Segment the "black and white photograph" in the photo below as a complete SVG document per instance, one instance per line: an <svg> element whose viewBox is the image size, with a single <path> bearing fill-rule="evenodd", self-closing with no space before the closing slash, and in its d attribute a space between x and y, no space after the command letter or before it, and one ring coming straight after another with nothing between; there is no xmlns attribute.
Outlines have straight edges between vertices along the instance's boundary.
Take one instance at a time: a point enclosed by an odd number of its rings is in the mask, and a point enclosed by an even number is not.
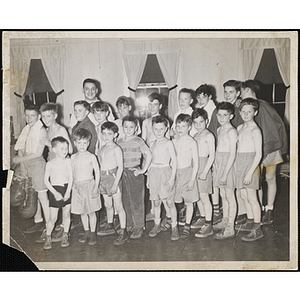
<svg viewBox="0 0 300 300"><path fill-rule="evenodd" d="M298 263L298 31L127 31L3 31L2 53L3 57L3 170L8 171L6 186L3 190L2 213L2 242L12 248L24 253L39 270L295 270Z"/></svg>

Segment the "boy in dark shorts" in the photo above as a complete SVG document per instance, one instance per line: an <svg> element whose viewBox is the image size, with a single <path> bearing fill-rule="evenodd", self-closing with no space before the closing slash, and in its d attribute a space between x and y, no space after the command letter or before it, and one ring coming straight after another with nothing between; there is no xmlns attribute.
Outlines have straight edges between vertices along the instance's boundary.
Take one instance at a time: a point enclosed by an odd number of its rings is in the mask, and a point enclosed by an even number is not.
<svg viewBox="0 0 300 300"><path fill-rule="evenodd" d="M64 231L60 246L65 247L69 246L68 235L70 224L71 193L71 191L73 180L71 160L66 157L68 153L69 145L68 141L63 137L58 137L52 138L51 144L53 153L56 156L46 164L44 180L49 192L49 198L50 216L46 231L46 239L43 248L47 250L52 248L51 241L51 236L57 217L59 209L62 208L63 214L63 225Z"/></svg>

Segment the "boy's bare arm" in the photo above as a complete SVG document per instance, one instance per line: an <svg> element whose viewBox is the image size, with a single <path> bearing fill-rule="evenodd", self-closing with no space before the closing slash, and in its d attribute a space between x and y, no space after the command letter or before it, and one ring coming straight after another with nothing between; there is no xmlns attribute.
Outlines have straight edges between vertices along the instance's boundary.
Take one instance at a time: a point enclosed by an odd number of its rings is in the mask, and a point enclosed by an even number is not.
<svg viewBox="0 0 300 300"><path fill-rule="evenodd" d="M209 133L207 136L208 153L209 153L208 159L205 167L202 173L201 175L200 173L200 179L205 180L208 172L210 169L214 161L215 157L215 139L212 133Z"/></svg>
<svg viewBox="0 0 300 300"><path fill-rule="evenodd" d="M146 125L146 120L148 119L145 119L142 123L142 138L145 142L146 140L147 134L146 130L147 132Z"/></svg>
<svg viewBox="0 0 300 300"><path fill-rule="evenodd" d="M261 132L259 128L255 128L252 130L254 146L255 150L255 155L251 166L248 172L245 177L244 182L244 184L250 184L251 182L252 175L259 164L260 161L262 156L262 136Z"/></svg>
<svg viewBox="0 0 300 300"><path fill-rule="evenodd" d="M232 128L228 130L227 134L229 142L229 157L227 162L226 167L220 179L220 182L225 184L227 179L227 175L228 175L230 169L232 168L236 155L237 136L237 132L235 128Z"/></svg>
<svg viewBox="0 0 300 300"><path fill-rule="evenodd" d="M172 170L171 176L168 182L169 186L173 186L174 184L175 177L177 168L177 159L174 145L173 144L171 141L168 141L167 144L168 149L170 154Z"/></svg>
<svg viewBox="0 0 300 300"><path fill-rule="evenodd" d="M71 161L71 159L66 159L66 162L68 170L68 186L66 192L64 196L64 200L67 201L70 197L70 195L73 183L73 171Z"/></svg>
<svg viewBox="0 0 300 300"><path fill-rule="evenodd" d="M24 152L20 154L22 155L17 157L14 157L13 160L14 163L18 163L23 162L37 158L42 156L45 146L45 142L47 137L47 133L45 129L43 128L41 128L40 139L38 146L37 152L32 154L26 155L24 155Z"/></svg>
<svg viewBox="0 0 300 300"><path fill-rule="evenodd" d="M191 148L193 164L193 170L190 181L188 185L187 190L189 190L193 189L197 173L198 173L198 146L196 141L192 139L191 144Z"/></svg>
<svg viewBox="0 0 300 300"><path fill-rule="evenodd" d="M134 173L137 177L140 174L144 174L147 170L152 160L152 154L149 148L142 154L144 154L146 158L145 160L144 167L142 169L136 168L132 168L133 171L134 169Z"/></svg>
<svg viewBox="0 0 300 300"><path fill-rule="evenodd" d="M91 160L95 174L95 182L94 193L95 195L98 194L98 190L100 179L100 171L99 166L97 161L96 156L91 154Z"/></svg>
<svg viewBox="0 0 300 300"><path fill-rule="evenodd" d="M111 193L114 194L117 192L118 186L119 183L123 172L123 154L121 148L117 146L114 150L117 163L117 168L116 177L113 186L111 190Z"/></svg>

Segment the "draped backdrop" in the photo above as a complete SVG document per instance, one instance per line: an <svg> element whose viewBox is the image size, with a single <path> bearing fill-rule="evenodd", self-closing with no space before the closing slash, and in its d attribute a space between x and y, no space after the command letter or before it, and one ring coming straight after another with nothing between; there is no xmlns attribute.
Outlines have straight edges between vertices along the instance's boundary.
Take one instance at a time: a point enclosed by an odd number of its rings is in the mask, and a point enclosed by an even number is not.
<svg viewBox="0 0 300 300"><path fill-rule="evenodd" d="M168 113L170 118L173 119L173 117L179 108L177 98L178 89L173 87L177 84L180 58L180 40L178 39L150 40L152 39L142 40L135 40L126 39L122 40L124 65L130 89L130 94L133 99L135 99L134 91L137 87L141 79L145 66L148 54L156 54L158 62L167 85L169 89L172 88L169 93L169 107Z"/></svg>
<svg viewBox="0 0 300 300"><path fill-rule="evenodd" d="M246 38L240 40L240 53L241 57L240 62L242 62L244 80L249 79L254 79L256 75L263 55L264 49L274 49L279 70L284 83L287 88L285 103L285 121L288 125L290 121L290 57L290 38Z"/></svg>

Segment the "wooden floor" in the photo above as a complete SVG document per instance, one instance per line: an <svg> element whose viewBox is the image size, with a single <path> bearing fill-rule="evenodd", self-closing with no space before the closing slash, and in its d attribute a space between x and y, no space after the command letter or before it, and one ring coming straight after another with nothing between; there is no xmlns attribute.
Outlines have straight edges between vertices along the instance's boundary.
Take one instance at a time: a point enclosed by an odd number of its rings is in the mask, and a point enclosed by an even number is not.
<svg viewBox="0 0 300 300"><path fill-rule="evenodd" d="M170 240L171 231L159 233L156 238L151 238L147 235L153 226L153 221L147 222L143 237L138 240L130 240L121 246L114 246L112 242L116 239L117 235L113 235L104 237L98 237L98 242L95 246L83 245L78 242L79 236L83 228L77 228L70 231L70 246L66 248L61 248L60 243L52 243L53 248L47 251L43 250L42 244L34 243L40 233L25 234L23 231L30 227L34 224L32 219L26 220L20 218L16 209L11 209L11 246L25 252L32 261L39 262L158 262L217 262L264 261L289 261L289 179L279 176L277 181L278 183L278 191L275 204L274 221L272 225L262 227L264 235L262 239L250 243L242 241L241 237L246 233L238 232L235 238L221 241L215 239L211 236L204 239L194 238L194 232L188 241L179 240L174 242Z"/></svg>

